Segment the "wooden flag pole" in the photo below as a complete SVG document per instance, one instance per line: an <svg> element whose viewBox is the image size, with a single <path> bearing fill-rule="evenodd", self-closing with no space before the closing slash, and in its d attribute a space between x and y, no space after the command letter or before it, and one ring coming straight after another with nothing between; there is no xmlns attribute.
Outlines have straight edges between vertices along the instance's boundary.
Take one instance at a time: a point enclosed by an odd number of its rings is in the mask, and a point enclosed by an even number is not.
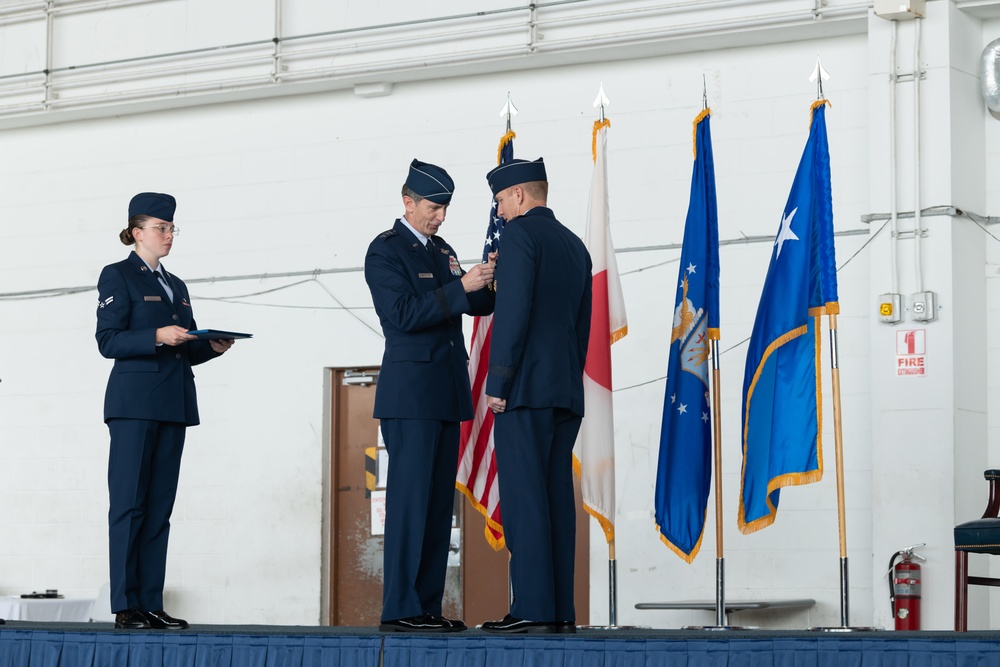
<svg viewBox="0 0 1000 667"><path fill-rule="evenodd" d="M843 441L838 346L837 313L829 313L831 356L831 374L832 384L835 445L839 535L840 552L841 627L849 627L849 596L848 575L849 571L847 549L845 501L843 458Z"/></svg>
<svg viewBox="0 0 1000 667"><path fill-rule="evenodd" d="M831 359L831 389L833 393L833 404L836 466L840 561L841 625L832 627L813 627L808 630L839 632L850 631L874 631L880 629L875 627L849 627L849 568L847 551L843 453L843 445L837 323L837 313L828 312L830 333ZM814 321L816 328L821 325L820 315L816 315Z"/></svg>
<svg viewBox="0 0 1000 667"><path fill-rule="evenodd" d="M723 509L721 426L721 375L719 365L718 340L714 337L710 338L712 365L712 387L713 451L715 486L716 563L716 627L726 626L725 599L725 577L723 531L722 523ZM707 83L703 73L703 112L708 109L707 98Z"/></svg>
<svg viewBox="0 0 1000 667"><path fill-rule="evenodd" d="M712 365L712 396L715 493L716 555L716 626L721 627L726 626L725 601L725 579L722 516L723 516L722 485L721 407L720 389L721 385L721 375L719 367L718 340L712 339L711 343Z"/></svg>
<svg viewBox="0 0 1000 667"><path fill-rule="evenodd" d="M718 339L712 338L710 342L712 369L711 387L713 439L714 474L716 545L716 624L712 626L685 626L685 629L720 630L730 631L752 629L753 626L727 625L725 599L725 569L722 519L723 511L721 413L721 376L719 362Z"/></svg>

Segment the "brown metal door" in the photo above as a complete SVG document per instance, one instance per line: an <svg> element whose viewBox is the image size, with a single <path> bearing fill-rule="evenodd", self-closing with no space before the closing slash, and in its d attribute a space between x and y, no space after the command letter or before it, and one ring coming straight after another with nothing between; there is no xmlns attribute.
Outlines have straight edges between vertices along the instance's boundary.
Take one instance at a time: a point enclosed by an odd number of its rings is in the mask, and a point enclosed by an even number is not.
<svg viewBox="0 0 1000 667"><path fill-rule="evenodd" d="M378 624L381 610L383 539L371 532L371 494L366 483L366 449L376 447L378 436L378 421L372 417L375 392L375 384L344 384L345 370L338 370L333 373L331 400L331 432L332 440L330 480L330 528L331 544L328 551L331 587L329 617L331 625L370 626ZM375 378L376 370L369 377Z"/></svg>
<svg viewBox="0 0 1000 667"><path fill-rule="evenodd" d="M328 616L330 625L347 626L372 626L378 624L381 612L384 541L372 517L385 490L378 488L379 450L379 422L372 417L378 369L334 370L332 376L330 419L331 429L330 482L330 544L327 550L330 586ZM462 618L461 508L456 491L456 509L453 521L452 553L450 557L443 603L443 614L451 618Z"/></svg>
<svg viewBox="0 0 1000 667"><path fill-rule="evenodd" d="M330 624L340 626L373 626L378 624L381 610L383 537L372 530L372 499L378 458L370 456L378 443L378 421L372 417L378 369L355 370L333 369L330 397L330 415L329 498L330 542L327 549L330 586L328 616ZM507 550L493 551L483 536L485 519L456 491L455 528L443 606L444 616L463 619L471 627L487 620L502 618L508 609ZM589 616L589 516L583 511L579 496L579 483L576 479L577 512L576 602L577 622L585 625ZM380 490L374 489L376 500Z"/></svg>

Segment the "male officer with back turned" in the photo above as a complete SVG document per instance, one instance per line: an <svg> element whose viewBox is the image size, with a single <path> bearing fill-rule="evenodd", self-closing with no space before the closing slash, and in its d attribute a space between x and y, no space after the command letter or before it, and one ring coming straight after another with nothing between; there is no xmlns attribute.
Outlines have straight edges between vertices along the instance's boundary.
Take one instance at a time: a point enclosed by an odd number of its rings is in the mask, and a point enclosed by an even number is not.
<svg viewBox="0 0 1000 667"><path fill-rule="evenodd" d="M507 219L496 269L496 299L486 391L488 405L495 412L494 437L506 541L511 557L509 565L513 599L506 618L482 624L483 631L505 633L575 632L574 586L575 510L572 476L572 451L584 413L583 374L587 353L591 319L591 259L581 239L560 223L546 205L548 184L542 158L535 161L514 160L492 169L486 176L498 206L498 214Z"/></svg>
<svg viewBox="0 0 1000 667"><path fill-rule="evenodd" d="M473 417L467 355L462 328L462 314L487 315L493 311L493 292L484 288L493 281L493 263L477 264L464 272L453 249L436 233L443 222L455 186L443 168L413 159L401 193L405 214L370 244L365 261L365 275L385 338L385 349L376 390L374 417L379 419L389 457L384 544L383 602L380 630L398 632L452 632L467 629L462 621L443 618L442 610L454 501L460 422Z"/></svg>

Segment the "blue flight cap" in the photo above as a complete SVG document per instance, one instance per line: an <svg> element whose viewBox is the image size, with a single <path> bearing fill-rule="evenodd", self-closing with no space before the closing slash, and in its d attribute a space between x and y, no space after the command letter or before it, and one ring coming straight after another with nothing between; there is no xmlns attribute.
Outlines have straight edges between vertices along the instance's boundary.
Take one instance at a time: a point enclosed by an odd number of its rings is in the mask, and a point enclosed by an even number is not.
<svg viewBox="0 0 1000 667"><path fill-rule="evenodd" d="M410 164L405 184L411 191L436 204L446 205L450 203L454 189L454 182L444 169L435 165L414 160Z"/></svg>
<svg viewBox="0 0 1000 667"><path fill-rule="evenodd" d="M163 220L172 223L176 205L176 201L174 197L168 194L146 192L135 195L129 203L128 215L129 219L137 215L145 215Z"/></svg>
<svg viewBox="0 0 1000 667"><path fill-rule="evenodd" d="M542 157L534 161L515 159L494 168L488 172L487 177L488 182L494 196L506 188L529 182L548 181Z"/></svg>

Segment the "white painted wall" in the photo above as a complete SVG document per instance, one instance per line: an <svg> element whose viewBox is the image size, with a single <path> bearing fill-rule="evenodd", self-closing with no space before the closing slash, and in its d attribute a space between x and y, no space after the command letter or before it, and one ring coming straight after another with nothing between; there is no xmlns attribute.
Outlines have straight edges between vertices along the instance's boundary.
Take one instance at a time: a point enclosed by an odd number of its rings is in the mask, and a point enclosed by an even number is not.
<svg viewBox="0 0 1000 667"><path fill-rule="evenodd" d="M610 97L609 184L615 246L621 250L681 242L691 168L691 122L700 109L704 73L711 107L722 240L774 233L804 144L815 87L806 80L819 54L833 78L826 83L836 229L865 229L861 215L888 210L871 182L879 180L885 101L875 80L887 68L878 18L856 29L818 20L808 41L769 31L706 32L703 40L666 37L617 53L582 50L551 60L490 61L478 73L442 69L423 82L412 72L400 77L389 96L365 99L333 81L327 91L218 103L134 113L139 107L111 107L92 120L63 115L22 117L0 133L0 346L0 595L56 587L70 595L94 595L106 578L106 429L100 419L109 362L99 357L93 337L96 290L38 299L12 298L13 293L64 287L93 287L102 266L127 254L117 240L130 196L141 190L169 191L179 199L176 221L182 232L165 266L188 281L199 325L255 332L225 357L196 369L203 424L189 431L168 564L167 608L198 623L313 624L320 618L324 368L378 364L383 344L360 269L368 242L400 213L399 186L413 156L447 166L459 188L441 232L466 260L477 258L490 195L483 175L493 165L504 122L496 115L508 91L521 112L514 120L517 156L547 159L553 210L582 236L590 176L591 102L601 81ZM771 250L767 242L722 247L722 365L724 529L729 599L815 598L811 611L744 613L732 621L777 629L839 624L839 562L831 400L826 372L823 481L784 491L776 524L748 537L735 530L740 473L741 392L745 350ZM634 603L714 597L715 541L711 522L696 563L687 566L660 543L651 516L677 251L619 252L631 333L614 347L618 512L619 623L671 627L715 622L713 613L635 611ZM853 624L891 625L882 571L896 545L882 545L874 480L893 474L872 452L879 399L873 393L872 370L893 360L872 317L888 246L845 235L837 243L842 314L839 318L851 606ZM1000 209L995 175L1000 161L1000 128L971 92L965 102L986 141L977 162L982 215ZM591 531L591 622L607 622L607 552L598 530ZM181 27L186 45L220 43L242 33L209 15ZM937 531L925 578L946 591L951 582L950 536ZM336 269L313 277L201 282L202 278ZM991 279L984 286L989 315L985 341L995 338L1000 295ZM925 628L951 627L950 598L925 611ZM984 45L1000 32L998 18L967 19ZM961 133L951 115L939 116L929 104L927 131ZM288 3L288 22L302 33L309 4ZM88 53L80 34L66 33L59 53ZM37 34L18 26L21 55L37 51ZM930 409L912 423L916 431L944 427ZM929 165L953 158L930 145L921 159ZM996 419L988 420L989 454L1000 451ZM1000 396L997 373L988 372L988 407ZM974 469L969 494L985 501L985 484ZM1000 264L998 246L983 234L987 263ZM364 3L351 4L355 21L374 21ZM916 479L937 479L916 459L909 461ZM765 3L774 15L808 3ZM733 3L731 17L745 21L750 3ZM351 24L346 17L321 20L324 30ZM264 23L267 3L255 2L253 16ZM996 369L998 349L990 342L987 368ZM381 3L379 17L395 16L394 3ZM0 71L17 69L4 50ZM923 512L935 512L931 490ZM931 0L936 12L952 3ZM972 594L984 606L985 591Z"/></svg>

